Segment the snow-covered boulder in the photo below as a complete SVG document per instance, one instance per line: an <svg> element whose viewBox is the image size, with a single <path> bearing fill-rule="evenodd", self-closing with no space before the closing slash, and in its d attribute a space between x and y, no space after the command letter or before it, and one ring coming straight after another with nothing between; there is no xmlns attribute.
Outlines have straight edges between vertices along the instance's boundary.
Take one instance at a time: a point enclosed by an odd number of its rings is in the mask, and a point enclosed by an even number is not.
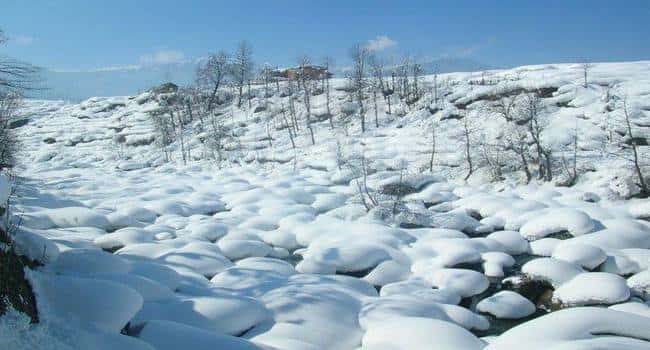
<svg viewBox="0 0 650 350"><path fill-rule="evenodd" d="M575 306L603 304L608 305L625 301L630 297L630 290L626 284L626 280L617 275L613 274L598 272L592 272L590 273L583 273L564 283L554 292L553 299L565 305Z"/></svg>
<svg viewBox="0 0 650 350"><path fill-rule="evenodd" d="M480 301L476 307L479 312L491 314L497 318L504 319L517 319L529 316L534 313L536 309L534 304L530 301L516 292L508 291L501 291L493 295Z"/></svg>
<svg viewBox="0 0 650 350"><path fill-rule="evenodd" d="M533 279L546 281L557 287L570 280L576 276L584 272L578 265L565 261L552 258L539 258L530 261L523 265L521 271Z"/></svg>
<svg viewBox="0 0 650 350"><path fill-rule="evenodd" d="M484 292L489 286L489 280L482 274L472 270L446 268L438 270L427 276L422 276L426 279L435 287L442 289L449 290L456 293L462 297L469 297Z"/></svg>
<svg viewBox="0 0 650 350"><path fill-rule="evenodd" d="M524 343L527 350L563 349L610 349L615 350L638 349L647 349L650 338L650 329L647 325L647 318L625 312L593 307L579 307L566 309L551 313L522 324L507 331L489 343L484 350L520 350Z"/></svg>
<svg viewBox="0 0 650 350"><path fill-rule="evenodd" d="M383 349L402 350L428 350L432 348L439 350L478 350L483 349L484 343L470 332L452 323L433 319L416 317L399 317L375 324L369 328L363 337L362 344L364 350L379 350Z"/></svg>
<svg viewBox="0 0 650 350"><path fill-rule="evenodd" d="M593 220L589 216L583 212L575 209L566 208L560 209L553 209L546 211L542 214L524 224L520 229L521 234L528 240L536 240L547 236L551 234L567 231L574 236L586 234L593 231L595 227Z"/></svg>
<svg viewBox="0 0 650 350"><path fill-rule="evenodd" d="M566 244L559 244L553 251L552 257L556 259L567 261L581 266L592 271L594 269L604 262L607 258L606 253L600 248L586 244L572 243L570 241Z"/></svg>
<svg viewBox="0 0 650 350"><path fill-rule="evenodd" d="M228 350L262 350L262 348L244 339L205 330L172 321L160 320L152 320L145 323L141 330L138 333L137 337L145 341L153 346L158 350L173 350L185 348L199 350L230 349Z"/></svg>

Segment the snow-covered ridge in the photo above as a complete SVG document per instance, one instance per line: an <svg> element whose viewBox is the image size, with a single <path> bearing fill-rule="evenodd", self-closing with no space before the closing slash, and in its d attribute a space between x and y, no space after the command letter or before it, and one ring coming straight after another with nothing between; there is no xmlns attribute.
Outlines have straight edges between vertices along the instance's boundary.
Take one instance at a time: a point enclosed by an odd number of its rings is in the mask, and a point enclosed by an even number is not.
<svg viewBox="0 0 650 350"><path fill-rule="evenodd" d="M448 81L445 100L432 107L426 95L418 106L394 105L395 115L380 114L378 129L369 110L369 131L362 135L355 120L348 127L348 137L341 129L340 110L347 108L347 95L336 89L332 105L337 128L331 132L327 119L314 124L316 145L312 146L306 127L301 129L294 152L286 130L273 128L273 107L287 102L286 97L270 97L265 111L252 112L264 102L258 97L241 111L228 104L220 107L241 145L227 155L241 163L218 168L194 123L185 130L190 162L181 164L178 143L171 144L173 160L165 163L149 114L160 106L154 96L95 98L79 104L31 100L24 115L30 121L19 129L27 159L20 168L24 179L13 211L22 216L22 228L16 237L18 251L46 264L30 273L43 325L35 329L53 348L140 349L365 349L519 349L524 344L532 349L650 348L648 297L650 290L650 205L648 200L620 200L609 186L617 159L597 155L608 128L600 128L607 115L606 87L626 89L639 121L648 116L645 103L650 92L650 62L598 64L591 68L589 88L581 87L579 65L548 65L489 72L484 79L509 80L501 85L476 85L484 76L466 73L440 75L438 81ZM485 97L502 90L548 88L549 137L559 137L578 122L583 133L584 160L596 170L584 176L577 187L556 187L548 183L517 184L515 174L498 184L481 184L486 179L479 172L469 184L456 180L465 174L458 138L459 120L448 116L484 113ZM411 192L399 199L399 208L408 214L387 217L383 207L367 211L358 196L357 173L337 164L337 152L361 151L373 166L366 179L370 193L399 185ZM418 170L429 163L429 125L432 119L437 121L439 149L433 175ZM0 329L17 329L8 346L29 348L27 326L5 320ZM322 94L313 98L315 116L323 115L324 103ZM405 158L409 169L399 168Z"/></svg>

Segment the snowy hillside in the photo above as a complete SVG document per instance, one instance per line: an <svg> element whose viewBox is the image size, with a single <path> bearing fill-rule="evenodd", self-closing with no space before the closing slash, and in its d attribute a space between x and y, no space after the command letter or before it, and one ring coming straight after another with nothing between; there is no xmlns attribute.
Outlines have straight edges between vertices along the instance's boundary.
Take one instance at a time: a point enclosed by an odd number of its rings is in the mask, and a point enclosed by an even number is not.
<svg viewBox="0 0 650 350"><path fill-rule="evenodd" d="M395 99L388 114L386 100L380 97L375 111L371 94L365 107L367 130L361 133L358 103L350 102L345 80L333 80L330 123L325 92L311 95L311 124L304 122L303 96L292 101L284 86L253 86L252 97L237 108L228 88L219 93L225 100L210 117L189 119L171 141L163 144L155 117L161 114L166 94L150 92L137 96L93 98L78 104L30 100L16 125L25 159L20 167L21 181L12 211L22 225L15 238L18 251L44 265L26 272L36 295L40 324L30 326L23 316L10 314L0 320L0 342L5 348L30 349L41 343L53 349L404 349L533 349L650 349L650 200L633 198L639 191L630 162L621 156L630 142L645 143L650 125L650 62L593 64L585 87L581 65L544 65L481 73L452 73L422 78L423 97L410 105ZM507 142L517 130L498 116L498 104L533 92L540 98L541 147L553 156L552 179L539 179L540 159L530 156L531 183L511 154L492 147L494 142ZM290 103L302 120L295 133L288 124ZM626 112L636 132L632 141L620 121ZM467 139L474 164L468 182ZM564 186L575 170L575 186Z"/></svg>

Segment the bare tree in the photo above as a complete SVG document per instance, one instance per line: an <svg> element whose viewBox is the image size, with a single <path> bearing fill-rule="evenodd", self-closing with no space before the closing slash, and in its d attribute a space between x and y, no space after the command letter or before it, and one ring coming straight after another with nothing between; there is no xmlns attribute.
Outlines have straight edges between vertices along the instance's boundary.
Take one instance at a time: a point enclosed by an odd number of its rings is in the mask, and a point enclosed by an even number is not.
<svg viewBox="0 0 650 350"><path fill-rule="evenodd" d="M364 46L360 44L356 44L351 50L350 55L353 61L353 66L351 74L349 76L350 87L356 96L357 101L359 105L359 113L361 121L361 127L363 133L366 129L366 124L364 102L364 91L367 86L367 62L370 51Z"/></svg>
<svg viewBox="0 0 650 350"><path fill-rule="evenodd" d="M575 185L578 179L579 173L577 160L579 151L578 144L579 140L578 123L576 118L576 124L570 135L571 139L570 143L565 146L561 153L560 161L561 163L561 168L566 177L566 178L563 184L567 186L571 186Z"/></svg>
<svg viewBox="0 0 650 350"><path fill-rule="evenodd" d="M37 68L23 62L0 56L0 170L13 167L18 147L18 140L10 126L10 124L21 106L23 93L26 90L30 90L35 88ZM0 28L0 46L6 43L8 39L5 35L3 30Z"/></svg>
<svg viewBox="0 0 650 350"><path fill-rule="evenodd" d="M409 68L411 64L411 59L408 55L403 57L402 62L395 68L395 72L397 77L397 89L400 99L406 101L410 100L409 75Z"/></svg>
<svg viewBox="0 0 650 350"><path fill-rule="evenodd" d="M620 109L616 115L614 122L617 129L621 130L620 134L614 133L618 135L623 134L616 146L620 149L613 153L620 158L630 163L633 169L634 175L636 178L636 182L639 187L640 191L639 195L643 197L650 196L650 192L644 171L647 166L645 156L647 153L641 151L641 147L646 143L645 138L642 137L633 123L633 113L630 109L627 95L617 94L615 97L619 104Z"/></svg>
<svg viewBox="0 0 650 350"><path fill-rule="evenodd" d="M379 128L378 113L378 106L377 97L378 93L382 93L382 96L386 90L384 82L384 62L374 54L369 56L369 64L371 73L373 78L371 84L373 100L374 107L375 125L376 128Z"/></svg>
<svg viewBox="0 0 650 350"><path fill-rule="evenodd" d="M219 166L221 165L225 157L225 144L230 137L228 130L225 126L222 117L224 115L214 115L210 117L210 125L205 143L211 154Z"/></svg>
<svg viewBox="0 0 650 350"><path fill-rule="evenodd" d="M272 96L269 87L273 79L273 68L267 63L265 64L264 64L260 70L260 77L263 83L264 89L264 97L265 103L267 98Z"/></svg>
<svg viewBox="0 0 650 350"><path fill-rule="evenodd" d="M531 113L538 113L533 110L530 110L524 107L535 108L538 106L531 105L525 106L523 102L523 98L518 95L513 96L503 96L491 106L491 111L504 120L504 124L502 134L502 139L504 142L505 149L513 153L520 164L519 168L524 172L527 184L532 180L532 174L530 168L530 145L529 140L531 135L529 126Z"/></svg>
<svg viewBox="0 0 650 350"><path fill-rule="evenodd" d="M552 147L542 144L542 134L548 125L548 120L544 117L542 113L544 106L539 93L526 94L523 98L523 112L527 120L527 128L536 150L538 163L538 177L547 181L551 181L553 177L552 158Z"/></svg>
<svg viewBox="0 0 650 350"><path fill-rule="evenodd" d="M323 90L325 94L326 100L326 110L328 117L331 130L335 128L334 127L333 118L330 105L331 96L330 98L330 72L332 69L334 62L332 58L327 55L323 60L323 65L325 69L325 73L322 75L323 85Z"/></svg>
<svg viewBox="0 0 650 350"><path fill-rule="evenodd" d="M241 108L242 98L243 100L243 90L245 85L248 85L250 91L250 86L249 84L253 70L252 49L250 44L246 41L241 41L233 58L231 69L231 74L236 87L238 91L238 98L237 107Z"/></svg>
<svg viewBox="0 0 650 350"><path fill-rule="evenodd" d="M464 154L468 172L464 179L464 180L468 180L474 171L474 164L472 155L473 139L473 135L475 132L475 127L474 123L470 119L470 113L466 113L462 120L462 127L461 134L464 147Z"/></svg>
<svg viewBox="0 0 650 350"><path fill-rule="evenodd" d="M229 70L229 61L230 59L228 53L224 51L219 51L218 53L210 55L204 63L199 64L196 75L197 75L197 84L210 88L211 90L208 100L207 111L211 112L218 97L218 91L222 83L226 77Z"/></svg>
<svg viewBox="0 0 650 350"><path fill-rule="evenodd" d="M359 199L362 203L367 211L369 211L380 204L377 192L371 189L368 185L368 177L372 170L368 161L368 160L363 153L353 155L345 161L346 166L351 170L355 177L354 181Z"/></svg>
<svg viewBox="0 0 650 350"><path fill-rule="evenodd" d="M422 90L420 84L421 77L424 71L422 65L413 59L410 69L412 78L412 88L413 92L411 96L409 103L412 104L418 101L422 95Z"/></svg>
<svg viewBox="0 0 650 350"><path fill-rule="evenodd" d="M429 163L429 170L432 174L433 173L433 169L436 152L436 124L434 120L432 119L429 129L430 134L430 138L431 152Z"/></svg>
<svg viewBox="0 0 650 350"><path fill-rule="evenodd" d="M303 91L303 100L306 110L306 124L310 134L312 145L315 145L315 139L311 117L311 98L313 87L313 78L309 72L309 68L311 65L311 60L308 56L304 55L299 60L299 68L298 81L300 86L301 84Z"/></svg>
<svg viewBox="0 0 650 350"><path fill-rule="evenodd" d="M586 88L588 87L588 74L591 69L593 66L593 64L585 60L580 64L580 67L583 73L583 87Z"/></svg>
<svg viewBox="0 0 650 350"><path fill-rule="evenodd" d="M37 78L40 70L36 67L30 64L10 58L0 56L0 89L18 91L32 90L36 89ZM0 46L4 44L8 40L4 33L0 31Z"/></svg>
<svg viewBox="0 0 650 350"><path fill-rule="evenodd" d="M20 95L16 92L12 91L4 91L0 90L0 171L14 166L19 145L16 135L10 127L11 122L19 108L22 100Z"/></svg>
<svg viewBox="0 0 650 350"><path fill-rule="evenodd" d="M437 106L439 97L438 91L439 93L438 82L438 70L437 65L434 65L433 68L433 76L434 80L433 85L434 98L434 102Z"/></svg>
<svg viewBox="0 0 650 350"><path fill-rule="evenodd" d="M283 104L281 106L282 121L284 124L282 127L286 129L288 133L292 146L292 147L295 151L296 147L296 146L294 138L295 138L294 133L294 129L291 125L288 119L286 114L286 110Z"/></svg>

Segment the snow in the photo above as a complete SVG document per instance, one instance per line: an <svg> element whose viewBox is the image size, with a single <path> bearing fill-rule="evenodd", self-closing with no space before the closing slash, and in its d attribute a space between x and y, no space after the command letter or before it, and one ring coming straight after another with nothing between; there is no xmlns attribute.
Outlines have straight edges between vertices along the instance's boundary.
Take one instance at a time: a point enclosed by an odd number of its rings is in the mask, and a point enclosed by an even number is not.
<svg viewBox="0 0 650 350"><path fill-rule="evenodd" d="M530 261L523 265L521 271L525 274L534 279L537 279L549 282L555 287L559 286L572 279L576 276L584 272L578 265L565 261L552 258L539 258Z"/></svg>
<svg viewBox="0 0 650 350"><path fill-rule="evenodd" d="M527 222L519 229L521 233L527 240L536 240L544 237L550 234L566 231L575 236L582 235L591 232L595 227L593 222L589 216L579 210L569 209L554 209L542 213L534 219Z"/></svg>
<svg viewBox="0 0 650 350"><path fill-rule="evenodd" d="M222 349L243 350L260 350L263 349L246 340L239 338L207 331L172 321L156 320L152 320L147 322L136 336L152 345L158 350L173 350L183 348L188 348L200 350Z"/></svg>
<svg viewBox="0 0 650 350"><path fill-rule="evenodd" d="M601 264L607 259L606 253L602 250L596 247L584 244L574 243L570 243L568 244L559 244L553 251L552 257L556 259L562 260L574 263L583 267L589 270L593 270Z"/></svg>
<svg viewBox="0 0 650 350"><path fill-rule="evenodd" d="M627 284L633 293L646 299L650 293L650 270L645 270L635 274L627 279Z"/></svg>
<svg viewBox="0 0 650 350"><path fill-rule="evenodd" d="M269 315L267 310L260 302L250 298L217 293L213 293L206 296L188 297L181 297L173 300L145 303L141 310L133 319L132 323L137 324L153 320L168 320L178 322L211 331L225 334L238 335L267 319Z"/></svg>
<svg viewBox="0 0 650 350"><path fill-rule="evenodd" d="M226 159L218 164L194 131L199 122L192 122L185 134L191 156L187 166L180 161L177 142L167 146L173 157L168 163L154 141L155 135L147 112L160 107L150 93L132 97L94 98L79 104L47 101L26 101L24 114L31 122L17 130L30 161L20 165L20 194L12 203L23 224L15 239L17 251L45 264L29 274L37 294L42 323L41 334L53 348L160 349L194 348L199 349L484 349L537 349L648 348L647 300L650 282L650 233L648 200L625 200L636 191L623 162L603 155L601 142L608 137L607 86L631 87L630 104L637 114L645 114L648 62L595 64L592 84L586 89L574 84L580 73L575 65L547 65L488 72L491 77L511 80L493 85L469 84L477 75L461 72L438 77L450 80L439 111L432 115L420 104L395 106L396 115L379 114L381 126L361 133L355 119L345 132L315 121L316 145L312 146L304 127L296 136L297 148L293 151L286 132L274 123L271 112L288 99L276 95L268 100L267 110L257 113L225 104L216 108L229 117L225 125L240 136L241 149L226 152ZM550 124L542 139L560 153L569 129L580 123L580 166L590 166L573 187L560 187L560 173L553 184L534 181L524 186L516 174L506 174L503 182L488 184L485 169L480 169L467 181L462 180L467 170L459 153L458 120L440 118L459 113L457 104L473 102L465 107L468 115L476 114L489 104L484 98L500 90L535 89L541 86L559 89L545 100ZM337 142L345 158L356 152L366 155L371 170L367 177L370 192L400 181L400 158L410 165L402 178L412 192L402 198L409 211L392 219L383 209L366 210L357 193L355 172L337 163ZM529 294L502 290L504 278L529 278L551 282L559 309L539 318ZM430 122L436 121L439 147L433 173L428 173ZM493 320L526 318L525 322L499 335L500 320ZM346 102L345 92L333 91L333 109L337 114ZM6 177L0 174L0 204L6 200ZM324 109L323 95L314 96L314 111ZM503 124L489 122L484 132L502 130ZM471 332L488 332L489 346ZM263 104L254 85L253 109ZM612 305L611 309L578 307L591 304ZM274 145L266 141L268 124ZM123 135L127 143L115 144Z"/></svg>
<svg viewBox="0 0 650 350"><path fill-rule="evenodd" d="M483 342L466 330L451 323L428 318L410 317L402 317L387 320L376 325L368 329L363 338L362 345L362 349L367 350L392 349L397 350L420 350L431 349L432 345L435 349L446 350L450 350L463 349L467 350L482 349L484 346Z"/></svg>
<svg viewBox="0 0 650 350"><path fill-rule="evenodd" d="M534 313L536 309L534 304L519 294L511 291L501 291L493 295L480 301L476 307L479 312L488 313L498 318L505 319L516 319L526 317Z"/></svg>
<svg viewBox="0 0 650 350"><path fill-rule="evenodd" d="M553 295L554 299L566 305L586 305L603 304L607 305L625 301L630 297L630 290L626 284L626 280L619 276L614 274L599 272L582 273L566 282L556 289Z"/></svg>
<svg viewBox="0 0 650 350"><path fill-rule="evenodd" d="M7 178L4 174L0 174L0 203L2 203L2 207L5 207L10 195L10 190L11 190L9 181Z"/></svg>
<svg viewBox="0 0 650 350"><path fill-rule="evenodd" d="M429 276L423 276L435 287L453 292L458 294L462 297L467 297L482 293L484 291L489 287L489 280L482 274L475 271L463 269L441 269L434 272Z"/></svg>
<svg viewBox="0 0 650 350"><path fill-rule="evenodd" d="M529 244L518 232L514 231L499 231L491 233L486 237L493 240L494 240L502 244L506 249L504 252L508 254L515 255L525 253L529 251Z"/></svg>
<svg viewBox="0 0 650 350"><path fill-rule="evenodd" d="M33 273L30 277L35 294L39 301L39 312L46 315L65 315L67 322L94 327L105 332L119 332L143 306L143 298L137 291L122 284L96 279L46 275L39 273Z"/></svg>
<svg viewBox="0 0 650 350"><path fill-rule="evenodd" d="M413 317L419 317L433 319L437 319L455 323L464 328L484 330L488 328L489 322L484 318L460 306L439 303L414 295L396 295L377 298L366 301L359 314L359 322L362 328L367 330L392 318Z"/></svg>
<svg viewBox="0 0 650 350"><path fill-rule="evenodd" d="M647 326L647 318L625 312L593 307L582 307L559 310L520 325L507 331L490 343L484 350L510 350L520 349L523 343L529 350L558 349L628 349L637 347L641 349L646 348L648 344L643 341L650 340L650 330Z"/></svg>

